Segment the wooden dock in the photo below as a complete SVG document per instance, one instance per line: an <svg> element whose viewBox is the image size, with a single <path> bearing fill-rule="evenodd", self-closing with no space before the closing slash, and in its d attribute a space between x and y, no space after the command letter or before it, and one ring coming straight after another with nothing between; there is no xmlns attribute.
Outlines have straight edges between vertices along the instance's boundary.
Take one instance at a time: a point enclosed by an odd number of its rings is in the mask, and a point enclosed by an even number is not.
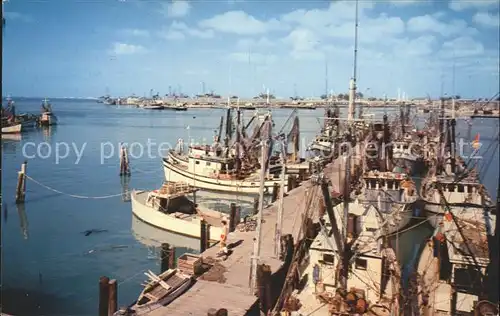
<svg viewBox="0 0 500 316"><path fill-rule="evenodd" d="M214 281L199 280L184 294L168 305L157 309L148 314L152 316L167 316L207 315L209 309L227 309L229 315L236 315L240 316L248 314L257 304L259 298L250 292L250 275L251 259L253 251L253 240L256 234L255 232L237 232L229 233L227 244L237 243L237 247L231 248L232 252L226 260L219 262L227 269L224 273L225 282L221 283ZM311 181L307 181L287 194L283 201L284 206L282 228L282 235L291 234L297 241L301 233L302 218L309 206L314 208L316 202L322 199L321 190L318 185L313 185ZM263 211L261 254L259 264L269 265L274 275L284 263L274 255L275 226L276 222L278 205L278 201ZM208 249L200 256L204 258L215 258L220 246L216 246ZM311 200L311 194L313 203L307 206L307 200Z"/></svg>

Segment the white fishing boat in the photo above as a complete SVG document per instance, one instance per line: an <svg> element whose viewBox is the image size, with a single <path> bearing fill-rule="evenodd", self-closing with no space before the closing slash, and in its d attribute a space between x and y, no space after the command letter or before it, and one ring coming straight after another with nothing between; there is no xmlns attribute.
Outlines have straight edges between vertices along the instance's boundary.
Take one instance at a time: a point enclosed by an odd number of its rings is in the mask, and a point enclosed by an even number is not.
<svg viewBox="0 0 500 316"><path fill-rule="evenodd" d="M113 315L148 315L153 311L172 302L186 291L194 282L194 278L191 276L183 273L178 269L170 269L158 275L157 275L150 271L144 273L150 279L144 286L143 290L139 296L136 302L125 311L118 311Z"/></svg>
<svg viewBox="0 0 500 316"><path fill-rule="evenodd" d="M132 191L131 196L132 212L136 217L154 227L185 236L200 239L200 226L201 220L205 220L210 226L210 240L214 241L218 241L223 229L222 220L229 221L224 213L211 210L198 206L198 207L185 196L196 191L193 186L180 182L170 182L165 184L158 190L150 191Z"/></svg>
<svg viewBox="0 0 500 316"><path fill-rule="evenodd" d="M441 221L446 209L442 206L443 196L450 206L455 216L466 219L475 218L484 214L486 208L493 208L493 203L489 194L483 184L480 183L477 174L471 171L458 182L456 176L448 169L451 174L430 175L423 181L420 195L424 202L428 220L435 229Z"/></svg>
<svg viewBox="0 0 500 316"><path fill-rule="evenodd" d="M410 221L413 215L413 206L419 197L414 183L407 174L396 172L388 172L370 171L363 174L361 182L361 188L357 187L359 191L352 196L364 205L372 205L376 207L380 213L389 224L388 229L389 234L405 227Z"/></svg>
<svg viewBox="0 0 500 316"><path fill-rule="evenodd" d="M57 123L57 117L53 114L51 106L50 102L49 104L47 99L46 97L43 101L42 106L42 113L40 116L39 120L39 124L42 126L49 126L56 125Z"/></svg>
<svg viewBox="0 0 500 316"><path fill-rule="evenodd" d="M441 315L445 316L464 315L475 315L479 316L498 315L498 306L488 300L487 281L486 273L489 262L489 253L487 237L492 235L491 228L495 226L494 220L474 221L466 221L457 219L456 223L451 217L440 222L433 235L422 251L418 264L418 282L417 313L421 315ZM459 233L457 223L460 227Z"/></svg>
<svg viewBox="0 0 500 316"><path fill-rule="evenodd" d="M2 134L17 134L21 133L22 129L22 124L18 123L10 124L12 123L6 123L2 122Z"/></svg>
<svg viewBox="0 0 500 316"><path fill-rule="evenodd" d="M388 243L383 241L383 220L373 206L367 207L357 203L349 203L349 218L347 228L347 244L349 249L341 250L345 244L336 238L342 238L340 233L332 233L336 226L332 225L327 216L324 217L322 229L312 243L309 250L309 259L303 273L309 276L307 287L295 296L300 300L301 306L298 312L303 315L308 315L312 314L321 316L342 315L399 315L400 271L395 252ZM337 223L342 223L342 214L344 214L344 205L340 204L332 209ZM343 277L342 266L343 256L349 256L350 267L347 273L347 278Z"/></svg>
<svg viewBox="0 0 500 316"><path fill-rule="evenodd" d="M143 109L156 110L163 110L164 108L164 106L160 104L149 104L147 105L146 105L142 107Z"/></svg>
<svg viewBox="0 0 500 316"><path fill-rule="evenodd" d="M215 191L222 191L237 194L259 194L260 176L258 171L251 170L249 171L241 170L238 174L235 169L236 159L232 157L227 158L215 156L213 151L208 152L202 148L191 146L190 152L187 156L177 155L173 152L163 159L163 163L166 181L179 182L184 182L198 188ZM279 183L279 173L277 171L265 179L264 190L265 194L271 194L275 183Z"/></svg>
<svg viewBox="0 0 500 316"><path fill-rule="evenodd" d="M163 242L173 246L188 249L195 251L199 251L200 243L199 239L194 238L181 235L155 227L138 218L132 213L131 230L134 238L142 244L151 249L161 249Z"/></svg>
<svg viewBox="0 0 500 316"><path fill-rule="evenodd" d="M415 172L423 166L423 155L421 147L419 143L415 141L412 141L411 137L401 141L396 141L392 142L392 160L396 166L403 168L409 171L409 175Z"/></svg>

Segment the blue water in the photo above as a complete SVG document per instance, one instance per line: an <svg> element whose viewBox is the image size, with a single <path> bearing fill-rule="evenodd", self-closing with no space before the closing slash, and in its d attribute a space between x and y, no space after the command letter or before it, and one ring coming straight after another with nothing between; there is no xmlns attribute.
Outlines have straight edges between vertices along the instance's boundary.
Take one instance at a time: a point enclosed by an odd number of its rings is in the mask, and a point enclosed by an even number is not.
<svg viewBox="0 0 500 316"><path fill-rule="evenodd" d="M23 133L20 139L2 139L3 255L3 284L4 312L19 315L95 315L97 311L98 279L102 275L117 279L119 284L119 305L126 305L134 300L141 288L145 270L160 271L155 242L144 242L154 237L171 243L170 237L146 228L132 230L132 216L129 202L124 202L120 194L124 189L119 173L118 143L123 142L137 142L145 146L150 142L168 142L173 146L179 138L210 141L224 111L220 109L190 109L184 112L164 111L151 111L123 106L108 106L91 101L77 100L52 100L54 111L59 120L59 125L45 130L34 129ZM29 146L26 152L30 155L35 152L31 143L37 146L45 142L50 144L53 152L57 143L73 144L79 149L86 143L80 162L76 165L77 156L73 150L57 164L54 152L45 159L38 158L28 159L27 174L45 185L68 194L92 197L115 195L106 199L77 198L53 192L28 180L24 209L15 207L14 198L17 174L23 161L23 146ZM154 156L131 157L132 174L127 185L131 188L155 189L162 183L163 175L162 165L156 147L152 147ZM299 111L302 152L321 126L316 118L323 115L323 109ZM400 238L400 256L405 260L412 257L412 247L408 246L421 241L428 229L421 228ZM486 142L494 139L494 119L474 124L472 133L481 132L481 140ZM16 100L17 113L39 111L40 100ZM493 162L484 182L492 194L496 193L498 163ZM113 143L116 155L101 162L101 143ZM285 121L291 110L277 110L272 113L278 130ZM85 236L82 232L89 229L100 229L108 231ZM177 255L197 249L177 248ZM220 207L228 206L229 202L219 201ZM43 155L47 154L47 146L39 151ZM384 110L377 110L377 116L381 116ZM106 154L111 146L106 145ZM137 151L130 154L138 155Z"/></svg>

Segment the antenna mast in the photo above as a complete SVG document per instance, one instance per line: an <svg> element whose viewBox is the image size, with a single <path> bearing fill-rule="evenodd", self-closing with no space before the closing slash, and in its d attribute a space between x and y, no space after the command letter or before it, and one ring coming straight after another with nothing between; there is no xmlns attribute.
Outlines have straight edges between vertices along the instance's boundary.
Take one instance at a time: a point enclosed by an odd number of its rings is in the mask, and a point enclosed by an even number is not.
<svg viewBox="0 0 500 316"><path fill-rule="evenodd" d="M358 38L358 0L356 0L355 11L356 9L355 20L355 32L354 55L353 76L350 81L349 105L348 116L348 121L352 121L354 117L355 113L356 86L357 63Z"/></svg>

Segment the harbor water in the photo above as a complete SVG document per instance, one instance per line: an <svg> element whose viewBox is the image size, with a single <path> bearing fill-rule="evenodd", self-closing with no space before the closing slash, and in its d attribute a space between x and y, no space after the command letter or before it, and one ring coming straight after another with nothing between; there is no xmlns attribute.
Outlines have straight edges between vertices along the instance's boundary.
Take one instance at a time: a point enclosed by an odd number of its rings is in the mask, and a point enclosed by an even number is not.
<svg viewBox="0 0 500 316"><path fill-rule="evenodd" d="M159 272L160 266L158 246L164 241L177 246L177 255L187 252L196 252L200 242L155 229L133 217L130 204L122 193L130 189L156 189L161 185L164 178L161 159L161 148L150 143L167 143L174 148L179 138L192 139L201 143L210 143L225 109L190 109L181 112L147 110L125 106L109 106L86 100L53 100L52 105L60 124L44 129L28 130L18 137L2 136L2 182L3 294L4 312L16 315L96 315L98 306L98 281L100 276L107 276L118 280L119 306L126 305L134 301L141 289L140 283L145 279L143 272L149 270ZM301 150L303 155L307 145L319 130L324 109L299 110ZM426 224L405 233L398 238L399 256L404 264L414 257L415 248L432 232ZM496 120L473 121L472 131L468 131L467 124L461 120L458 124L459 138L479 133L485 150L496 136ZM247 212L253 203L247 199L207 193L200 196L200 201L216 209L229 209L229 203L237 199ZM495 198L498 170L498 151L493 147L485 158L478 161L479 167L491 158L493 148L494 160L484 174L484 183ZM18 171L26 159L27 163L27 175L31 178L27 183L26 201L23 206L15 205L14 198ZM119 175L119 146L121 142L141 144L130 148L131 177L122 180ZM15 99L17 112L39 112L40 99ZM277 132L288 118L292 110L273 110L274 128ZM245 123L254 112L245 111ZM380 116L386 111L380 108L375 115ZM292 119L284 131L291 128Z"/></svg>

